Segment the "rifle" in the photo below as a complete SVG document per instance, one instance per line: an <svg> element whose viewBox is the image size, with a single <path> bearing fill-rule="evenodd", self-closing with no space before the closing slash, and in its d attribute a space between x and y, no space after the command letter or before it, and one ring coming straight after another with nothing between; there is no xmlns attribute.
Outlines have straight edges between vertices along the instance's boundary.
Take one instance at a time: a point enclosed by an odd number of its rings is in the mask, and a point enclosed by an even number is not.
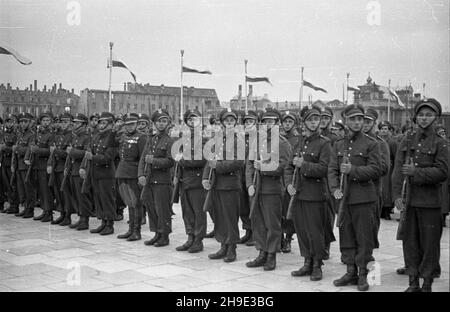
<svg viewBox="0 0 450 312"><path fill-rule="evenodd" d="M144 170L144 174L146 178L146 185L144 185L141 191L140 197L140 201L143 202L146 196L146 188L148 187L149 179L151 175L151 166L146 162L145 161Z"/></svg>
<svg viewBox="0 0 450 312"><path fill-rule="evenodd" d="M91 171L91 161L84 157L82 161L81 167L85 168L86 175L84 180L83 181L81 189L81 193L87 194L89 193L90 183L89 185L90 179Z"/></svg>
<svg viewBox="0 0 450 312"><path fill-rule="evenodd" d="M251 218L255 209L255 207L258 203L259 199L260 188L261 180L260 170L255 169L255 171L253 177L253 183L255 190L255 192L250 201L250 207L249 218Z"/></svg>
<svg viewBox="0 0 450 312"><path fill-rule="evenodd" d="M410 199L410 183L411 185L410 177L405 175L402 186L401 195L402 201L404 206L400 213L400 218L396 238L398 240L403 240L405 235L405 226L407 210L409 205ZM404 164L409 164L413 162L413 160L410 154L411 148L412 134L408 131L407 135L406 140L407 149L405 155Z"/></svg>
<svg viewBox="0 0 450 312"><path fill-rule="evenodd" d="M340 189L343 195L343 196L339 202L337 218L337 227L341 227L343 225L344 221L344 213L346 202L346 201L348 194L348 175L341 173L340 180ZM348 153L349 151L348 147L349 143L349 140L348 133L345 137L344 145L345 144L343 159L343 163L349 163Z"/></svg>
<svg viewBox="0 0 450 312"><path fill-rule="evenodd" d="M14 150L12 150L11 167L11 171L10 186L13 187L17 169L17 155Z"/></svg>
<svg viewBox="0 0 450 312"><path fill-rule="evenodd" d="M207 192L204 203L203 207L203 211L205 212L209 211L210 208L212 203L213 190L215 182L216 177L214 168L210 168L208 179L208 180L210 183L211 187Z"/></svg>
<svg viewBox="0 0 450 312"><path fill-rule="evenodd" d="M27 171L24 182L26 183L29 182L30 176L34 161L34 153L30 152L29 159L30 164L27 170Z"/></svg>
<svg viewBox="0 0 450 312"><path fill-rule="evenodd" d="M292 219L292 212L295 200L297 193L293 195L292 195L290 199L286 215L286 216L287 221ZM301 186L301 175L299 174L300 168L296 167L294 171L293 178L294 179L292 179L295 190L297 190L299 182ZM300 154L303 158L303 151L302 151L304 143L303 139L298 146L300 147Z"/></svg>
<svg viewBox="0 0 450 312"><path fill-rule="evenodd" d="M174 171L173 186L174 186L171 199L171 205L173 205L173 203L179 203L179 195L180 197L179 190L180 172L179 168L179 164L177 161L175 167Z"/></svg>
<svg viewBox="0 0 450 312"><path fill-rule="evenodd" d="M69 154L67 154L64 167L63 176L62 182L61 183L60 190L62 193L64 189L67 182L68 177L71 170L72 164ZM84 184L84 181L83 182Z"/></svg>
<svg viewBox="0 0 450 312"><path fill-rule="evenodd" d="M53 150L52 150L49 157L50 161L50 165L52 169L52 170L49 177L48 184L49 187L53 187L54 186L55 176L55 170L56 160L54 154L56 149L55 149ZM55 147L55 144L54 145Z"/></svg>

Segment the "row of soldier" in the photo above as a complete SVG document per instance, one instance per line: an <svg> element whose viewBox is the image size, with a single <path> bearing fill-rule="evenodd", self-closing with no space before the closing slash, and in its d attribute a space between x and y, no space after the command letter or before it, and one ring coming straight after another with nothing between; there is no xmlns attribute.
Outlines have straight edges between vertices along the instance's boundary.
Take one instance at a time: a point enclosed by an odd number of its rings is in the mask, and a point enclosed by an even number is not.
<svg viewBox="0 0 450 312"><path fill-rule="evenodd" d="M101 219L101 225L90 232L108 235L114 233L114 220L120 220L121 206L129 209L129 231L117 237L131 241L141 239L141 227L147 211L150 229L156 235L143 244L159 247L168 245L172 226L172 205L179 193L187 241L175 249L194 253L203 251L203 238L214 236L222 247L208 258L231 262L236 260L236 244L254 245L259 253L247 266L272 270L276 268L276 253L289 252L292 238L296 233L304 265L292 276L309 276L312 281L322 280L322 266L329 257L330 244L335 240L333 233L334 223L339 227L341 261L347 265L347 273L333 283L337 286L358 285L359 290L367 290L368 263L373 261L372 250L379 247L378 236L381 216L388 217L393 206L404 207L402 188L404 177L410 177L410 197L405 208L407 234L403 240L405 259L405 271L410 277L409 291L431 290L432 280L440 275L439 259L441 224L442 183L448 178L448 151L445 141L435 134L435 119L441 115L440 103L432 99L418 103L415 108L416 129L411 129L399 138L392 138L389 123L379 123L380 136L375 135L377 112L357 105L347 105L342 116L345 122L332 124L333 114L331 108L322 110L316 106L303 108L299 117L286 111L282 116L275 108L258 113L250 111L243 117L246 146L245 159L227 159L225 155L218 159L183 159L182 154L172 155L171 119L167 111L159 109L151 117L153 129L149 130L149 117L129 114L120 121L108 112L93 116L63 114L52 132L52 114L39 115L37 132L33 130L33 116L25 113L17 117L20 131L15 131L14 115L6 118L1 148L2 162L2 193L10 205L5 212L28 218L33 217L38 192L43 213L34 219L69 226L78 230L88 230L90 217ZM258 142L255 151L250 151L249 133L260 125L264 125L269 133L279 125L283 128L277 146L272 146L270 134L265 142ZM213 126L212 134L236 127L240 116L234 110L226 109L210 121ZM195 128L202 127L200 112L189 110L184 115L184 121L194 137ZM276 168L264 169L271 159L249 158L251 152L261 155L267 149L278 154ZM213 232L206 235L207 209L214 224ZM413 164L404 162L407 149L410 157L417 151ZM239 216L246 234L239 238ZM70 216L75 213L80 217L73 225ZM54 206L61 216L53 221ZM425 278L421 289L418 284L419 277ZM18 212L19 202L24 204L24 211ZM423 227L431 222L434 227ZM436 196L428 194L437 190Z"/></svg>

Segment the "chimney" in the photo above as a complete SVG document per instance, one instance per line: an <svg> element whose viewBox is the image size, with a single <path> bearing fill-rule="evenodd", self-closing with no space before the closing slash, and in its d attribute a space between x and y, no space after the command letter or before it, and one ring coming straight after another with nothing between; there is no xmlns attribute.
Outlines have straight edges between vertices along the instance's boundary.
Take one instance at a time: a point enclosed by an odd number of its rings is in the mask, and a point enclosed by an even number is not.
<svg viewBox="0 0 450 312"><path fill-rule="evenodd" d="M47 92L47 88L46 85L44 85L43 92Z"/></svg>
<svg viewBox="0 0 450 312"><path fill-rule="evenodd" d="M127 91L127 87L125 82L124 82L123 86L124 88L125 93Z"/></svg>
<svg viewBox="0 0 450 312"><path fill-rule="evenodd" d="M59 90L63 89L62 88L62 83L59 83Z"/></svg>
<svg viewBox="0 0 450 312"><path fill-rule="evenodd" d="M7 89L10 90L11 88L10 83L7 83Z"/></svg>
<svg viewBox="0 0 450 312"><path fill-rule="evenodd" d="M31 83L30 86L29 90L32 91L33 91L33 85Z"/></svg>
<svg viewBox="0 0 450 312"><path fill-rule="evenodd" d="M74 94L74 88L72 88L71 91L72 94Z"/></svg>
<svg viewBox="0 0 450 312"><path fill-rule="evenodd" d="M242 96L242 86L243 85L239 84L238 89L238 98L240 99Z"/></svg>
<svg viewBox="0 0 450 312"><path fill-rule="evenodd" d="M38 91L37 88L37 80L34 80L34 91Z"/></svg>

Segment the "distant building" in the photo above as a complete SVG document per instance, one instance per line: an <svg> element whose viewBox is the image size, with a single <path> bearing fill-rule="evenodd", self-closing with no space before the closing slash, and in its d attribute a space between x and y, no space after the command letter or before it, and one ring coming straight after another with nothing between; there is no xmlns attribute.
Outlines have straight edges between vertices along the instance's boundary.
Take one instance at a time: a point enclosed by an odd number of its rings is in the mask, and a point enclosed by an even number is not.
<svg viewBox="0 0 450 312"><path fill-rule="evenodd" d="M71 112L73 113L78 111L79 100L79 96L74 93L74 89L68 90L62 88L62 84L60 82L58 88L56 82L50 90L44 85L43 89L39 90L37 86L37 80L34 80L34 84L30 84L29 88L22 90L18 88L13 89L9 83L5 86L4 84L0 84L0 111L3 117L4 116L11 113L16 114L27 112L37 116L44 112L51 112L55 115L63 113L66 107L69 107Z"/></svg>
<svg viewBox="0 0 450 312"><path fill-rule="evenodd" d="M120 113L124 114L129 113L144 113L150 115L156 110L160 108L167 109L170 115L178 118L180 105L180 87L173 87L161 85L157 86L129 83L124 85L124 91L112 91L112 98L111 102L112 110L114 114ZM190 87L184 87L183 102L184 112L188 109L197 109L204 115L220 106L220 102L214 89L205 89ZM86 89L81 91L80 100L80 110L89 115L96 113L100 113L108 110L108 90Z"/></svg>

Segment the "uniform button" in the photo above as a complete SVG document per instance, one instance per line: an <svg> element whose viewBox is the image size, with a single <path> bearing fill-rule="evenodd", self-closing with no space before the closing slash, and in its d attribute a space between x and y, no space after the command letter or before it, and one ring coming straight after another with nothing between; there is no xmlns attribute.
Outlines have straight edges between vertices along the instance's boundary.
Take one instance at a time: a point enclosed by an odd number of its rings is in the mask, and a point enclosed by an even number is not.
<svg viewBox="0 0 450 312"><path fill-rule="evenodd" d="M349 150L352 150L351 146L350 148L349 146Z"/></svg>
<svg viewBox="0 0 450 312"><path fill-rule="evenodd" d="M415 163L415 166L418 166L418 163Z"/></svg>
<svg viewBox="0 0 450 312"><path fill-rule="evenodd" d="M350 157L350 154L347 155Z"/></svg>

